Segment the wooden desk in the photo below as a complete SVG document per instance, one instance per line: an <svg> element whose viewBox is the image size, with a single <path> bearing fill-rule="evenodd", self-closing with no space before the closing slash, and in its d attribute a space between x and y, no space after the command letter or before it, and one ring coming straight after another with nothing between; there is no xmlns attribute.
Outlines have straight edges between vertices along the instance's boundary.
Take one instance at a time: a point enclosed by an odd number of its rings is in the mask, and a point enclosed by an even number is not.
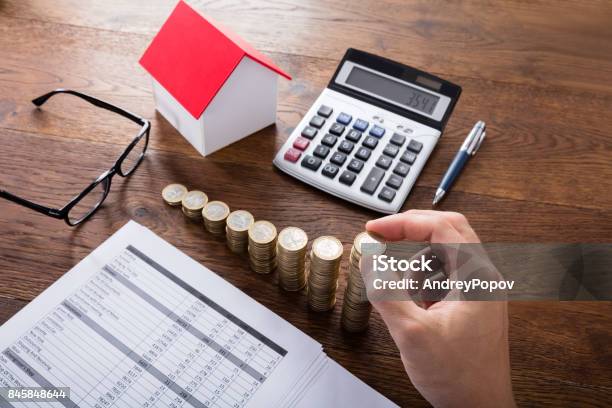
<svg viewBox="0 0 612 408"><path fill-rule="evenodd" d="M91 180L108 168L136 131L130 122L68 97L57 97L37 113L29 100L58 86L82 90L152 119L152 142L145 162L129 180L117 179L103 209L78 230L7 202L0 202L0 321L5 321L131 218L143 224L322 343L329 355L376 389L403 406L426 404L407 379L396 349L378 316L373 317L370 330L361 336L344 334L339 328L339 306L330 314L308 313L303 295L284 293L276 285L274 276L258 276L248 270L247 260L232 255L222 242L184 219L180 211L164 206L159 193L166 184L178 181L238 208L250 209L258 219L271 219L278 226L299 225L312 237L333 233L349 248L353 238L375 214L330 197L272 169L271 158L327 82L347 47L361 48L430 71L463 86L463 94L444 135L403 208L430 208L433 191L468 130L478 118L488 123L488 139L443 204L442 209L464 212L483 240L530 242L612 242L612 80L612 4L603 2L537 2L507 1L491 3L426 1L364 1L349 6L346 2L300 1L199 2L196 6L241 34L295 77L291 83L281 79L277 124L204 159L155 112L149 81L137 60L172 8L175 1L46 1L0 0L0 186L42 203L61 206ZM606 405L612 400L612 319L610 303L549 303L524 302L510 305L510 335L514 385L517 401L524 405ZM341 280L340 298L346 282Z"/></svg>

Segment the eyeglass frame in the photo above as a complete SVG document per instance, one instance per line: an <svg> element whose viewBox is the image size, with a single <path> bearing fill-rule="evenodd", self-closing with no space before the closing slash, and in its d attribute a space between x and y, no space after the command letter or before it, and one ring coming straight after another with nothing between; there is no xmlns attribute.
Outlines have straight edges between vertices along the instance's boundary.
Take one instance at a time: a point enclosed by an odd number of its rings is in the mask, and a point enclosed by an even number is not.
<svg viewBox="0 0 612 408"><path fill-rule="evenodd" d="M90 218L101 206L108 195L112 182L112 177L116 174L122 177L128 177L139 167L144 157L148 147L150 130L151 126L150 121L123 109L93 97L77 91L62 88L58 88L48 93L33 99L32 102L38 109L49 99L56 94L68 94L79 97L93 105L118 114L140 125L141 128L137 135L118 158L113 166L108 170L104 172L80 193L70 200L68 204L58 209L41 205L20 197L0 188L0 197L45 215L58 219L62 219L70 226L77 226ZM73 208L96 187L103 182L105 183L103 196L89 213L75 222L72 222L68 216L71 209ZM125 174L121 168L123 161L140 141L145 136L145 145L141 154L136 164Z"/></svg>

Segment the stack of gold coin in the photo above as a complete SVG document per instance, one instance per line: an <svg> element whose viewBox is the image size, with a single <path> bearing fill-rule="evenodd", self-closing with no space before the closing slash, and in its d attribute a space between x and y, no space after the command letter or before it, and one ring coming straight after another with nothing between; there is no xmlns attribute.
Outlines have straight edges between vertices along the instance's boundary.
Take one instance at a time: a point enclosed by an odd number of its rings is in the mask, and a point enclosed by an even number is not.
<svg viewBox="0 0 612 408"><path fill-rule="evenodd" d="M184 185L178 184L168 184L162 191L162 197L165 202L169 205L174 206L180 206L184 197L187 193L187 189Z"/></svg>
<svg viewBox="0 0 612 408"><path fill-rule="evenodd" d="M229 206L223 202L219 201L210 201L203 209L201 212L206 230L217 235L221 235L225 232L226 220L230 212Z"/></svg>
<svg viewBox="0 0 612 408"><path fill-rule="evenodd" d="M254 217L250 212L243 210L237 210L230 213L226 221L226 233L227 245L232 252L237 253L241 253L246 252L248 245L248 231L250 227L254 222Z"/></svg>
<svg viewBox="0 0 612 408"><path fill-rule="evenodd" d="M250 227L248 231L248 251L250 256L249 261L252 270L257 273L264 274L270 273L277 267L276 248L277 232L276 227L271 223L263 220L254 222Z"/></svg>
<svg viewBox="0 0 612 408"><path fill-rule="evenodd" d="M313 242L310 257L310 272L308 278L308 302L311 309L315 311L323 311L330 310L335 305L336 299L336 291L338 284L339 269L343 251L342 243L336 238L331 236L323 236L318 238Z"/></svg>
<svg viewBox="0 0 612 408"><path fill-rule="evenodd" d="M372 249L374 253L379 254L385 253L386 245L365 232L356 235L350 255L349 270L349 274L343 302L341 321L342 327L348 331L353 332L359 332L365 330L368 325L372 307L367 298L366 288L360 270L360 262L362 254L362 244L377 244Z"/></svg>
<svg viewBox="0 0 612 408"><path fill-rule="evenodd" d="M287 227L280 232L278 236L277 247L278 268L279 276L279 283L282 288L288 291L299 291L306 285L305 261L308 239L307 235L302 229L295 227Z"/></svg>
<svg viewBox="0 0 612 408"><path fill-rule="evenodd" d="M184 215L190 219L194 220L201 219L202 215L202 210L208 202L208 198L206 194L201 191L193 190L186 193L182 200L182 211Z"/></svg>

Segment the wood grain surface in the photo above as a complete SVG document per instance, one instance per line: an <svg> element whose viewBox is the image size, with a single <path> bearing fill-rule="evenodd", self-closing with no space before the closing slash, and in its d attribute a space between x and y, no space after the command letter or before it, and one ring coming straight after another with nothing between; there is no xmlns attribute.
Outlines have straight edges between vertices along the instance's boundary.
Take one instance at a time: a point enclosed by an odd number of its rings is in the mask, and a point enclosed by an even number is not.
<svg viewBox="0 0 612 408"><path fill-rule="evenodd" d="M433 191L462 141L476 119L488 122L488 138L440 208L464 213L484 242L612 242L612 3L605 1L414 1L396 0L343 2L307 1L193 1L189 3L243 36L292 75L293 81L279 80L278 119L275 125L203 159L155 110L149 81L137 60L174 6L175 1L66 0L56 1L0 0L0 187L44 204L60 207L112 164L137 130L133 123L67 96L54 98L38 112L29 100L58 86L78 89L152 119L151 144L145 162L130 179L114 178L111 193L101 210L82 227L71 229L61 222L4 201L0 203L0 323L7 320L130 219L140 222L323 344L329 355L370 385L402 406L427 406L405 375L398 353L379 316L374 313L370 329L362 335L347 335L339 327L340 307L325 315L308 312L303 294L290 294L278 289L275 276L260 276L250 272L246 258L233 255L221 241L161 202L160 190L172 181L203 190L235 209L246 209L280 227L295 225L304 228L311 238L327 233L342 239L347 255L353 238L375 214L319 192L273 169L272 157L324 87L348 46L363 49L431 72L463 86L463 94L441 140L403 208L430 208ZM612 402L612 302L518 302L510 304L510 335L513 384L519 405L544 405L605 406ZM341 301L345 280L343 275L338 293Z"/></svg>

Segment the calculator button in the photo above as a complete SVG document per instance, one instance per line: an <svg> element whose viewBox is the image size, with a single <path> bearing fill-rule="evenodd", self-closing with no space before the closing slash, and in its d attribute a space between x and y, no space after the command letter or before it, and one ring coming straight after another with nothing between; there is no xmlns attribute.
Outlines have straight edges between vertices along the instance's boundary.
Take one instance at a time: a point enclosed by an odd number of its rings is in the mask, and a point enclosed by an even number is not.
<svg viewBox="0 0 612 408"><path fill-rule="evenodd" d="M366 130L368 128L369 124L370 123L362 119L357 119L353 125L353 128L357 129L357 130L362 132Z"/></svg>
<svg viewBox="0 0 612 408"><path fill-rule="evenodd" d="M413 153L409 151L405 151L401 157L400 160L408 164L413 164L416 158L416 154Z"/></svg>
<svg viewBox="0 0 612 408"><path fill-rule="evenodd" d="M322 170L322 174L328 177L333 179L338 173L340 169L336 166L332 164L326 164Z"/></svg>
<svg viewBox="0 0 612 408"><path fill-rule="evenodd" d="M313 152L314 155L321 158L326 158L328 155L330 151L329 147L324 146L322 145L318 145Z"/></svg>
<svg viewBox="0 0 612 408"><path fill-rule="evenodd" d="M369 148L373 149L376 147L378 143L378 139L374 137L369 136L365 138L363 142L363 145Z"/></svg>
<svg viewBox="0 0 612 408"><path fill-rule="evenodd" d="M407 148L410 150L416 153L418 153L422 150L423 144L413 139L408 143Z"/></svg>
<svg viewBox="0 0 612 408"><path fill-rule="evenodd" d="M337 137L329 134L326 134L321 141L321 143L327 146L333 147L336 143L337 141Z"/></svg>
<svg viewBox="0 0 612 408"><path fill-rule="evenodd" d="M295 163L300 157L302 153L298 150L293 148L289 148L285 153L284 155L284 159L291 162Z"/></svg>
<svg viewBox="0 0 612 408"><path fill-rule="evenodd" d="M375 125L370 129L369 134L378 138L381 138L385 133L385 129L379 126Z"/></svg>
<svg viewBox="0 0 612 408"><path fill-rule="evenodd" d="M399 189L403 181L403 178L395 174L391 174L387 180L386 185L391 187L395 189Z"/></svg>
<svg viewBox="0 0 612 408"><path fill-rule="evenodd" d="M387 156L383 155L381 155L378 160L377 159L376 165L386 170L387 169L389 168L392 162L392 159Z"/></svg>
<svg viewBox="0 0 612 408"><path fill-rule="evenodd" d="M308 139L301 137L297 137L294 142L293 145L293 147L300 150L304 150L308 147L309 143L310 143Z"/></svg>
<svg viewBox="0 0 612 408"><path fill-rule="evenodd" d="M408 173L411 167L406 164L399 162L395 167L393 171L396 174L400 176L405 177Z"/></svg>
<svg viewBox="0 0 612 408"><path fill-rule="evenodd" d="M360 147L356 153L355 156L357 158L365 161L368 160L371 154L371 150L365 147Z"/></svg>
<svg viewBox="0 0 612 408"><path fill-rule="evenodd" d="M349 154L353 150L354 146L354 144L353 143L346 140L343 140L340 144L338 148L339 151Z"/></svg>
<svg viewBox="0 0 612 408"><path fill-rule="evenodd" d="M321 159L308 155L307 154L301 162L301 166L315 171L319 168L322 163Z"/></svg>
<svg viewBox="0 0 612 408"><path fill-rule="evenodd" d="M340 177L339 181L344 184L351 186L355 180L357 175L349 171L344 171Z"/></svg>
<svg viewBox="0 0 612 408"><path fill-rule="evenodd" d="M377 167L373 167L367 177L365 181L361 187L361 191L369 194L373 194L376 190L382 179L385 173L385 171Z"/></svg>
<svg viewBox="0 0 612 408"><path fill-rule="evenodd" d="M344 125L348 125L352 120L352 116L348 114L343 112L344 113L340 113L337 118L336 121Z"/></svg>
<svg viewBox="0 0 612 408"><path fill-rule="evenodd" d="M306 126L308 127L305 127L301 134L303 136L309 139L313 139L316 135L318 133L317 129L314 128L310 126Z"/></svg>
<svg viewBox="0 0 612 408"><path fill-rule="evenodd" d="M387 187L383 187L380 192L378 196L381 200L388 202L392 202L396 194L397 193L393 190Z"/></svg>
<svg viewBox="0 0 612 408"><path fill-rule="evenodd" d="M348 166L346 167L350 170L356 173L359 173L362 169L364 166L364 162L361 161L356 159L352 159Z"/></svg>
<svg viewBox="0 0 612 408"><path fill-rule="evenodd" d="M340 166L343 165L347 158L347 155L343 153L339 152L335 152L332 156L330 160L333 163Z"/></svg>
<svg viewBox="0 0 612 408"><path fill-rule="evenodd" d="M390 140L390 142L396 145L401 147L404 143L406 139L406 136L396 133L394 133Z"/></svg>
<svg viewBox="0 0 612 408"><path fill-rule="evenodd" d="M396 147L398 146L392 144L388 144L383 151L383 155L384 154L393 158L397 155L399 151L399 147Z"/></svg>
<svg viewBox="0 0 612 408"><path fill-rule="evenodd" d="M314 127L319 129L324 125L325 121L326 120L322 117L318 116L314 116L311 120L309 124Z"/></svg>
<svg viewBox="0 0 612 408"><path fill-rule="evenodd" d="M340 136L342 135L345 129L345 126L338 123L334 123L330 126L329 131L329 132L335 135Z"/></svg>
<svg viewBox="0 0 612 408"><path fill-rule="evenodd" d="M363 134L361 132L353 129L352 129L347 133L346 138L348 140L354 142L358 142Z"/></svg>
<svg viewBox="0 0 612 408"><path fill-rule="evenodd" d="M318 110L317 113L317 114L326 118L330 118L328 117L332 114L333 110L331 107L325 105L321 105Z"/></svg>

